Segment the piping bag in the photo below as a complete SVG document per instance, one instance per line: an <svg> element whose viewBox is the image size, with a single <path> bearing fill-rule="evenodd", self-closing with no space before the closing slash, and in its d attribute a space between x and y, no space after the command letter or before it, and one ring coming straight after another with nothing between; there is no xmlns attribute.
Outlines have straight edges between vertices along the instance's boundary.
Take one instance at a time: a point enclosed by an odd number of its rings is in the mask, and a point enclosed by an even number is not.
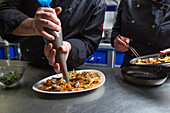
<svg viewBox="0 0 170 113"><path fill-rule="evenodd" d="M67 83L69 82L68 73L66 62L65 55L63 52L61 52L59 48L63 45L63 43L62 30L59 31L59 32L52 30L48 28L44 28L46 31L47 32L55 37L55 40L53 41L48 40L45 38L44 38L46 43L51 43L53 44L53 48L56 49L56 57L55 55L56 63L57 61L60 65L61 70L65 78ZM52 0L38 0L39 3L44 7L50 7L49 3L50 4Z"/></svg>

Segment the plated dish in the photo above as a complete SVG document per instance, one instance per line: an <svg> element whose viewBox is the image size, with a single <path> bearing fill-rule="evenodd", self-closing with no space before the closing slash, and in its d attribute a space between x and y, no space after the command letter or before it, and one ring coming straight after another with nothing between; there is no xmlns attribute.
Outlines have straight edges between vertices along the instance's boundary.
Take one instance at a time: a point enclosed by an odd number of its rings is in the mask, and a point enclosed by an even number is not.
<svg viewBox="0 0 170 113"><path fill-rule="evenodd" d="M105 76L101 71L97 70L94 70L88 69L86 70L82 70L70 71L69 74L69 78L70 82L68 84L64 79L62 73L53 75L43 79L34 84L32 88L36 91L38 92L52 94L60 94L75 93L87 91L95 89L100 87L104 84L105 80Z"/></svg>
<svg viewBox="0 0 170 113"><path fill-rule="evenodd" d="M170 56L161 54L157 53L159 54L154 54L143 56L139 59L135 58L130 61L131 64L138 65L163 65L169 63L170 63Z"/></svg>

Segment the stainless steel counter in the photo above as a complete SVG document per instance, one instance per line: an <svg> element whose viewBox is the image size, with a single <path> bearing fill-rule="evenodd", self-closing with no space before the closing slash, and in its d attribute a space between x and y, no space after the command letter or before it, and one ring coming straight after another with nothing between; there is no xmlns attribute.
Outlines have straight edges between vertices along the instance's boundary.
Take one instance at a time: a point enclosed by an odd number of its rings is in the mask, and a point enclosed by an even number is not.
<svg viewBox="0 0 170 113"><path fill-rule="evenodd" d="M170 113L170 80L167 80L163 85L156 87L146 87L136 86L128 83L122 78L121 73L119 68L115 68L93 67L80 67L80 69L91 69L89 68L97 69L101 71L105 74L106 78L105 84L101 87L95 90L81 93L74 94L56 95L50 95L38 93L32 90L32 85L38 81L49 75L53 74L53 71L49 69L43 69L29 65L27 62L17 61L13 61L7 62L7 60L0 60L0 65L22 65L26 68L24 76L22 79L20 84L16 88L6 90L0 89L0 113Z"/></svg>

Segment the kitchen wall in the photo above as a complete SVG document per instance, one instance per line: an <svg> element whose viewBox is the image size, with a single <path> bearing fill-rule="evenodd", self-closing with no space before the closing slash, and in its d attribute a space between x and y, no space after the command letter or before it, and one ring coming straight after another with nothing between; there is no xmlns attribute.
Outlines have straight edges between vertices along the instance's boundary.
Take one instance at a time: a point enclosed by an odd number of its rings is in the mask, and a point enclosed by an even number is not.
<svg viewBox="0 0 170 113"><path fill-rule="evenodd" d="M115 22L115 18L117 13L115 12L117 11L106 11L105 15L105 19L103 27L103 29L109 30L112 29L113 26ZM120 0L105 0L107 4L108 8L109 7L117 6L118 7Z"/></svg>

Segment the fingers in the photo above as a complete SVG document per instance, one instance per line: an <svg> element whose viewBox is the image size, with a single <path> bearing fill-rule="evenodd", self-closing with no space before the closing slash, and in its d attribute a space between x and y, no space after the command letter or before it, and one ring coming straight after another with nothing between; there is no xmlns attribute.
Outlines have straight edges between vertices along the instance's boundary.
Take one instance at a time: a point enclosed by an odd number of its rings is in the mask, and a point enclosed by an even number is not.
<svg viewBox="0 0 170 113"><path fill-rule="evenodd" d="M68 49L64 46L62 46L59 48L61 52L65 54L65 56L66 62L69 54L69 53Z"/></svg>
<svg viewBox="0 0 170 113"><path fill-rule="evenodd" d="M52 12L50 13L56 14L54 9L52 8L44 7L40 7L39 6L38 11L45 12Z"/></svg>
<svg viewBox="0 0 170 113"><path fill-rule="evenodd" d="M53 48L53 45L50 43L49 43L45 45L44 49L44 53L46 57L48 60L49 65L54 66L55 66L56 63L55 58L56 54L56 50L51 48Z"/></svg>
<svg viewBox="0 0 170 113"><path fill-rule="evenodd" d="M60 31L61 29L61 22L59 18L57 17L57 13L58 15L61 11L61 9L62 8L58 7L55 9L44 7L42 7L38 9L33 20L33 26L35 33L35 34L40 35L44 37L49 40L54 40L55 38L54 36L48 33L44 30L45 27L56 31Z"/></svg>
<svg viewBox="0 0 170 113"><path fill-rule="evenodd" d="M66 47L62 45L63 46L60 46L59 50L64 53L68 52L67 51Z"/></svg>
<svg viewBox="0 0 170 113"><path fill-rule="evenodd" d="M61 26L59 25L58 25L52 21L49 21L50 19L49 20L45 19L41 19L41 25L43 25L43 26L51 29L56 31L60 31L61 30Z"/></svg>
<svg viewBox="0 0 170 113"><path fill-rule="evenodd" d="M45 43L44 52L44 53L47 59L49 60L50 53L53 47L54 46L50 43L46 44Z"/></svg>
<svg viewBox="0 0 170 113"><path fill-rule="evenodd" d="M54 41L53 40L56 38L54 36L48 33L44 30L42 30L41 33L42 36L48 40Z"/></svg>
<svg viewBox="0 0 170 113"><path fill-rule="evenodd" d="M60 47L60 51L64 53L65 54L65 58L67 62L67 59L72 48L70 43L66 41L63 41L63 45Z"/></svg>
<svg viewBox="0 0 170 113"><path fill-rule="evenodd" d="M55 55L56 57L56 51L57 50L53 49L53 45L50 43L48 44L46 44L44 48L44 53L48 60L49 64L50 65L54 67L54 71L57 73L58 73L62 72L60 70L60 65L57 63L56 62ZM71 44L69 42L65 41L63 41L63 45L59 48L61 52L63 52L65 55L66 61L71 50Z"/></svg>
<svg viewBox="0 0 170 113"><path fill-rule="evenodd" d="M170 52L170 48L160 51L161 54L169 54Z"/></svg>
<svg viewBox="0 0 170 113"><path fill-rule="evenodd" d="M126 46L126 44L129 44L130 40L130 39L119 35L119 36L116 37L118 41L122 43L122 44Z"/></svg>
<svg viewBox="0 0 170 113"><path fill-rule="evenodd" d="M120 37L117 36L116 39L114 40L114 48L119 51L124 52L128 51L128 49L126 48L126 43L124 41L126 41L127 40L128 43L128 40L125 38L124 37L121 37L121 39L120 39ZM122 40L124 40L123 42ZM122 39L122 40L121 39Z"/></svg>
<svg viewBox="0 0 170 113"><path fill-rule="evenodd" d="M125 47L126 47L126 43L127 44L125 40L121 37L121 40L120 37L116 37L116 42L121 45ZM124 41L123 42L123 40L124 40Z"/></svg>
<svg viewBox="0 0 170 113"><path fill-rule="evenodd" d="M58 63L55 63L54 67L54 71L57 73L61 73L60 66Z"/></svg>
<svg viewBox="0 0 170 113"><path fill-rule="evenodd" d="M49 65L54 66L54 65L56 61L55 62L56 50L54 49L53 48L50 52L49 57L48 61L49 59Z"/></svg>
<svg viewBox="0 0 170 113"><path fill-rule="evenodd" d="M61 13L62 12L62 8L61 7L57 7L55 10L55 11L57 15Z"/></svg>
<svg viewBox="0 0 170 113"><path fill-rule="evenodd" d="M51 13L47 12L38 12L34 15L37 15L35 16L41 18L42 23L48 24L51 25L47 22L51 22L50 21L59 26L61 26L61 22L60 22L59 18L57 18L56 14Z"/></svg>
<svg viewBox="0 0 170 113"><path fill-rule="evenodd" d="M53 45L50 43L46 44L45 43L44 52L44 53L46 57L48 60L49 65L53 66L54 67L54 71L57 73L61 73L60 68L60 66L57 62L56 64L55 58L56 54L56 50L51 48L53 48Z"/></svg>

